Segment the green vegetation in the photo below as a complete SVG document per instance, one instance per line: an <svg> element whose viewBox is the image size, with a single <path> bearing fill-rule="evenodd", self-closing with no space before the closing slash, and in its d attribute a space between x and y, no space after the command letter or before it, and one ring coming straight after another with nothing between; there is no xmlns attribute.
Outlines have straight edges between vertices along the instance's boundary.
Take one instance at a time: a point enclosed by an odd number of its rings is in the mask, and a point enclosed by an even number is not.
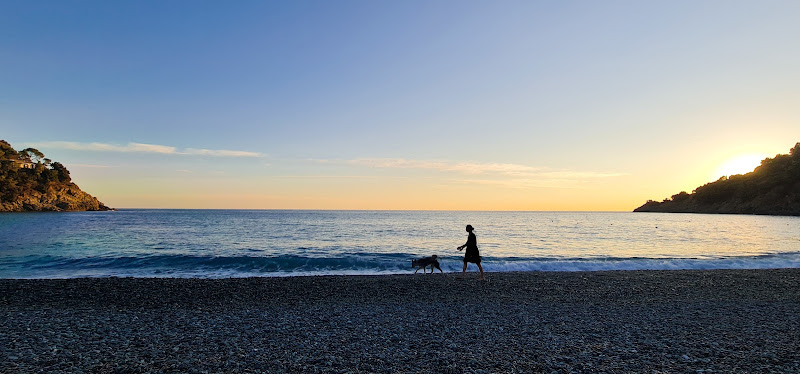
<svg viewBox="0 0 800 374"><path fill-rule="evenodd" d="M109 208L90 195L82 191L71 180L70 174L66 167L58 162L53 162L37 149L27 148L20 151L15 151L8 142L0 139L0 211L66 211L109 210Z"/></svg>
<svg viewBox="0 0 800 374"><path fill-rule="evenodd" d="M682 192L660 202L650 200L633 211L638 212L674 212L786 215L800 216L800 143L798 143L787 153L764 159L755 170L747 174L725 177L697 188L690 194Z"/></svg>

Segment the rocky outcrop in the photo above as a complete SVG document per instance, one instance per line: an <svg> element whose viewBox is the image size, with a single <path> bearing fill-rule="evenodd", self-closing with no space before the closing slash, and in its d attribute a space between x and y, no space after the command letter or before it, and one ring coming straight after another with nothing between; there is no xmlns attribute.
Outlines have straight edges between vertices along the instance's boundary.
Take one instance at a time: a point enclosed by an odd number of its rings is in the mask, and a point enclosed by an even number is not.
<svg viewBox="0 0 800 374"><path fill-rule="evenodd" d="M89 194L81 190L78 186L73 183L63 185L54 185L47 189L44 193L37 191L30 191L18 197L12 201L0 201L0 212L6 212L54 211L105 211L112 210L97 199Z"/></svg>

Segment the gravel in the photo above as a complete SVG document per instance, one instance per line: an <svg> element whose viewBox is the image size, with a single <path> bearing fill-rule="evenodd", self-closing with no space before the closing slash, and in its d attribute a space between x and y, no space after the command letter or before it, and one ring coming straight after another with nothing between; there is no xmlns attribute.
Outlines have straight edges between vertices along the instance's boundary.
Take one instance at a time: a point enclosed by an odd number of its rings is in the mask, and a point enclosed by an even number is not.
<svg viewBox="0 0 800 374"><path fill-rule="evenodd" d="M0 372L19 373L48 372L136 372L227 373L271 372L496 373L634 372L639 373L800 372L800 269L757 270L558 272L488 273L489 282L476 281L476 274L369 276L323 276L280 278L206 279L91 278L56 280L0 280Z"/></svg>

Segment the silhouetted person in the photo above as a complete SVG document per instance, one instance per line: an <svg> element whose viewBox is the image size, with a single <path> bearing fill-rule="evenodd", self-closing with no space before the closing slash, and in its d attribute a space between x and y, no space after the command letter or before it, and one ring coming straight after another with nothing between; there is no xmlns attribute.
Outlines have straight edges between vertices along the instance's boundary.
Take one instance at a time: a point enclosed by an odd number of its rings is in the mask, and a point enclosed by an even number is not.
<svg viewBox="0 0 800 374"><path fill-rule="evenodd" d="M486 280L484 276L484 272L481 263L481 259L478 248L477 244L477 240L475 234L473 233L474 229L471 225L467 225L465 230L469 233L467 242L463 245L456 248L459 250L466 248L462 273L466 272L468 262L475 263L478 267L480 271L480 275L479 280Z"/></svg>

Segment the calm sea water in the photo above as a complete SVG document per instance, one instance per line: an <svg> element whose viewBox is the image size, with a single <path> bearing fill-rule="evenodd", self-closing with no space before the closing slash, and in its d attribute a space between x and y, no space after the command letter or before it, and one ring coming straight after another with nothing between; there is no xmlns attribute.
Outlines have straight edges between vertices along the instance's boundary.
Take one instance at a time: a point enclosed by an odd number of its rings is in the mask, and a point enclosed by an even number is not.
<svg viewBox="0 0 800 374"><path fill-rule="evenodd" d="M0 214L0 278L56 278L110 276L159 277L230 277L340 274L374 274L411 273L410 259L437 254L446 272L461 271L463 253L454 249L466 241L465 224L473 224L486 271L570 271L583 270L759 268L800 267L800 217L644 213L359 211L180 210L124 210L115 212L37 213Z"/></svg>

